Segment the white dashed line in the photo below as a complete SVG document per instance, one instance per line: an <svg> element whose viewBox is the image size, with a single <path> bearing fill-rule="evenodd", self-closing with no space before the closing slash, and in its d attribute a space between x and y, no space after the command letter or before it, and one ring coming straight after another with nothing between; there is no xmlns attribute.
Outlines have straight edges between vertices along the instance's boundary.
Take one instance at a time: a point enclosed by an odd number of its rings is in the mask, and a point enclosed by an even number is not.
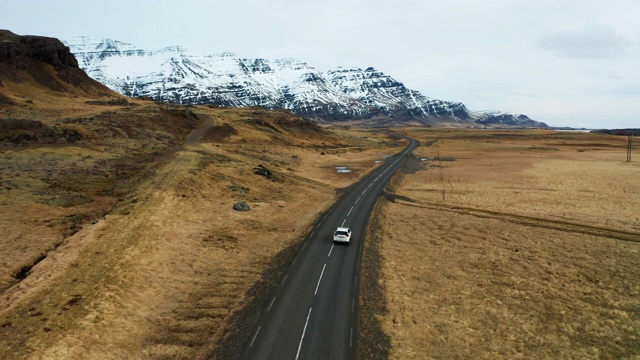
<svg viewBox="0 0 640 360"><path fill-rule="evenodd" d="M354 204L357 204L361 197L357 197L359 198L356 200Z"/></svg>
<svg viewBox="0 0 640 360"><path fill-rule="evenodd" d="M255 341L258 334L261 328L259 326L250 344L250 348L254 343L254 341Z"/></svg>
<svg viewBox="0 0 640 360"><path fill-rule="evenodd" d="M285 282L288 276L288 275L287 273L281 283L282 286Z"/></svg>
<svg viewBox="0 0 640 360"><path fill-rule="evenodd" d="M351 309L352 307L351 311L353 312L354 310L355 298L352 298L352 305Z"/></svg>
<svg viewBox="0 0 640 360"><path fill-rule="evenodd" d="M298 349L296 356L296 360L300 357L299 356L302 344L306 330L308 323L311 311L312 311L312 308L310 308L305 324L301 337Z"/></svg>
<svg viewBox="0 0 640 360"><path fill-rule="evenodd" d="M274 297L268 308L268 310L269 312L274 303L276 299L276 297Z"/></svg>
<svg viewBox="0 0 640 360"><path fill-rule="evenodd" d="M326 265L326 262L324 265L318 281L314 294L314 296L316 295L322 278Z"/></svg>
<svg viewBox="0 0 640 360"><path fill-rule="evenodd" d="M342 227L344 227L344 225L346 221L346 220L345 218L341 226Z"/></svg>
<svg viewBox="0 0 640 360"><path fill-rule="evenodd" d="M327 257L331 257L330 256L335 245L336 244L332 244L332 245L329 252Z"/></svg>
<svg viewBox="0 0 640 360"><path fill-rule="evenodd" d="M347 218L349 216L354 207L352 206L347 215Z"/></svg>

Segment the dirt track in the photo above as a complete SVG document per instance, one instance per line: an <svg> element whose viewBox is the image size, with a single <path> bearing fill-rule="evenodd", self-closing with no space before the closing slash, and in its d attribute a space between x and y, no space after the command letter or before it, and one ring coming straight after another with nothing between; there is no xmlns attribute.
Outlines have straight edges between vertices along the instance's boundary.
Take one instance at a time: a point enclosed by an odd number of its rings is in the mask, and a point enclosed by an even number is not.
<svg viewBox="0 0 640 360"><path fill-rule="evenodd" d="M202 138L215 124L215 122L212 115L205 114L207 115L200 115L203 120L202 124L196 129L190 133L185 137L184 142L185 146L192 146L197 144Z"/></svg>
<svg viewBox="0 0 640 360"><path fill-rule="evenodd" d="M463 206L437 203L438 202L428 202L418 203L414 200L405 197L397 202L409 206L420 208L457 213L489 219L496 219L533 227L537 227L588 235L597 236L601 236L621 240L640 243L640 232L626 231L566 221L560 221L551 219L539 218L508 213L499 212L483 209L472 208Z"/></svg>
<svg viewBox="0 0 640 360"><path fill-rule="evenodd" d="M82 317L81 325L52 343L29 344L38 348L47 347L44 356L63 357L96 354L96 359L106 352L126 357L131 344L149 341L144 338L148 323L162 323L161 319L148 318L167 305L168 298L150 304L148 298L158 299L157 293L165 293L164 297L177 292L186 302L189 297L185 292L189 285L187 273L197 271L200 266L197 251L207 251L200 246L190 247L206 228L207 205L202 203L196 209L183 192L189 191L189 174L196 169L203 156L191 148L212 124L209 118L186 138L187 149L177 152L160 167L153 177L139 187L135 194L119 204L117 210L95 224L87 226L59 247L57 251L35 267L31 275L18 286L7 291L2 299L22 307L39 309L38 302L27 307L20 299L47 292L46 308L60 308L66 314L42 314L49 329L68 328L70 320L66 313L75 313L73 318ZM201 310L214 314L213 319L222 320L227 311L225 307L204 306ZM116 339L103 340L101 334L124 326L128 328ZM78 337L95 339L80 346L72 345ZM34 326L33 322L14 322L10 327ZM167 261L177 273L166 274ZM255 276L260 272L252 273L251 266L247 266L246 275ZM220 280L211 284L212 288L222 285ZM34 320L42 322L37 315ZM207 301L205 296L198 301Z"/></svg>

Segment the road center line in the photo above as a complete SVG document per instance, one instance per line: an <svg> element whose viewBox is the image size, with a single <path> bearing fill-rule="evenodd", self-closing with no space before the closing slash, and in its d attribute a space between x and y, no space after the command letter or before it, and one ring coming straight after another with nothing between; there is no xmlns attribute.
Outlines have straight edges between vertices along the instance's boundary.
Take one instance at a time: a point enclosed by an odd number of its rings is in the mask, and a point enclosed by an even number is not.
<svg viewBox="0 0 640 360"><path fill-rule="evenodd" d="M365 189L362 193L361 195L364 195L366 193L367 189Z"/></svg>
<svg viewBox="0 0 640 360"><path fill-rule="evenodd" d="M352 206L347 215L348 216L349 216L354 207Z"/></svg>
<svg viewBox="0 0 640 360"><path fill-rule="evenodd" d="M259 326L250 344L250 348L254 343L254 341L255 341L258 334L261 328L260 326Z"/></svg>
<svg viewBox="0 0 640 360"><path fill-rule="evenodd" d="M302 344L306 330L311 312L312 310L312 308L310 308L303 330L300 341L298 349L296 356L296 360L300 357L299 356Z"/></svg>
<svg viewBox="0 0 640 360"><path fill-rule="evenodd" d="M330 256L335 245L336 244L332 244L331 248L328 254L328 257L330 257Z"/></svg>
<svg viewBox="0 0 640 360"><path fill-rule="evenodd" d="M344 227L344 225L346 221L346 219L344 219L342 224L341 227Z"/></svg>
<svg viewBox="0 0 640 360"><path fill-rule="evenodd" d="M314 294L314 296L316 295L322 278L324 271L326 267L326 262L324 265L318 281Z"/></svg>
<svg viewBox="0 0 640 360"><path fill-rule="evenodd" d="M354 204L357 204L361 197L357 197L359 198L356 200Z"/></svg>
<svg viewBox="0 0 640 360"><path fill-rule="evenodd" d="M269 312L276 299L276 297L274 297L268 308L268 310Z"/></svg>
<svg viewBox="0 0 640 360"><path fill-rule="evenodd" d="M282 286L285 282L288 276L288 275L287 273L281 283Z"/></svg>

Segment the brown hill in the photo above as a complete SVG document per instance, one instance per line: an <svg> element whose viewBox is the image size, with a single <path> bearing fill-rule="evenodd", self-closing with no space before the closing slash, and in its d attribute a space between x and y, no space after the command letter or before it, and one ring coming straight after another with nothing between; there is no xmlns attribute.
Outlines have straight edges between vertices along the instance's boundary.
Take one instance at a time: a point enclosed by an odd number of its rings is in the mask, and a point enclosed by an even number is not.
<svg viewBox="0 0 640 360"><path fill-rule="evenodd" d="M85 72L79 68L77 60L67 47L59 39L39 36L19 36L7 30L0 30L0 103L9 104L27 100L33 97L32 91L36 89L42 90L46 89L64 95L115 97L121 97L100 83L87 76ZM25 84L31 88L26 91Z"/></svg>
<svg viewBox="0 0 640 360"><path fill-rule="evenodd" d="M0 34L0 268L0 359L55 358L101 359L105 358L204 359L232 329L237 314L263 301L251 288L268 289L287 260L317 217L330 206L340 188L348 186L373 167L381 155L390 153L402 144L383 135L338 128L329 130L285 111L270 111L260 108L189 107L121 97L85 75L67 49L56 39L16 35L4 30ZM247 201L252 211L240 214L231 208L236 201ZM256 175L254 168L269 169L269 177ZM336 166L350 166L352 173L337 173Z"/></svg>

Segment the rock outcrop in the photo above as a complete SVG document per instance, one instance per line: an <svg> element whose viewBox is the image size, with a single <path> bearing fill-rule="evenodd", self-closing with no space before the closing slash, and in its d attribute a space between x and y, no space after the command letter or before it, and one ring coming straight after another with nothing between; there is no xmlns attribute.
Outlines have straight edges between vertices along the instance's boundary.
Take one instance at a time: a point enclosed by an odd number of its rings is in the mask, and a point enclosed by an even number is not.
<svg viewBox="0 0 640 360"><path fill-rule="evenodd" d="M67 66L77 68L79 67L76 59L70 51L60 40L53 38L38 36L19 36L7 30L0 30L0 62L7 63L15 66L20 69L26 69L31 60L39 60L59 68Z"/></svg>
<svg viewBox="0 0 640 360"><path fill-rule="evenodd" d="M37 86L43 86L50 90L61 92L72 92L104 96L117 96L114 92L90 77L81 69L75 57L68 48L58 39L40 36L23 36L17 35L7 30L0 30L0 82L32 82Z"/></svg>

